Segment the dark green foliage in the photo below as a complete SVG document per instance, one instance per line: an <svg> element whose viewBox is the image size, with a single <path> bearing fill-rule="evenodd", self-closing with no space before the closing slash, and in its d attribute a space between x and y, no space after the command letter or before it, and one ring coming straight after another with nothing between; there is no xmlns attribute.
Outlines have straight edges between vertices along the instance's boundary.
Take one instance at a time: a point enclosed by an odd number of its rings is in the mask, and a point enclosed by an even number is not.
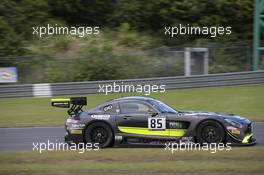
<svg viewBox="0 0 264 175"><path fill-rule="evenodd" d="M71 24L79 24L94 25L105 26L105 25L108 21L108 16L109 18L112 14L115 7L115 1L111 0L48 0L50 11L53 15L58 17L66 21Z"/></svg>
<svg viewBox="0 0 264 175"><path fill-rule="evenodd" d="M250 66L249 53L250 42L244 42L243 46L237 48L230 44L240 41L247 41L252 39L252 30L253 4L252 0L217 0L213 1L203 0L124 0L0 0L0 66L17 66L23 83L38 82L55 82L112 79L149 77L179 75L183 75L183 64L182 55L169 56L150 53L147 50L167 45L172 46L181 45L181 49L185 46L210 47L210 73L247 70ZM32 26L42 26L48 23L52 25L77 26L99 26L102 34L98 39L90 38L83 40L77 38L69 40L67 36L42 38L32 35ZM175 26L179 24L194 26L232 26L232 34L228 36L223 35L215 38L207 36L179 36L172 38L164 35L164 26ZM85 47L79 48L78 44L71 44L77 40ZM209 43L219 43L215 48ZM9 59L10 55L17 59ZM33 55L29 57L22 56Z"/></svg>

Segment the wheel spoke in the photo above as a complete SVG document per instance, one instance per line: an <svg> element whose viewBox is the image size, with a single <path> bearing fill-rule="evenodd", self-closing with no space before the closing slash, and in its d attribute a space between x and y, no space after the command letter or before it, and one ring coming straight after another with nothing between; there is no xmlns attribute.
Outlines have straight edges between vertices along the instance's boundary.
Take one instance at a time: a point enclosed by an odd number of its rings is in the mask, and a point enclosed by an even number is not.
<svg viewBox="0 0 264 175"><path fill-rule="evenodd" d="M92 130L91 134L91 138L93 142L96 142L100 144L104 144L107 140L107 130L106 132L105 128L96 128Z"/></svg>
<svg viewBox="0 0 264 175"><path fill-rule="evenodd" d="M202 135L202 140L204 140L204 142L211 143L216 143L221 141L221 137L218 134L218 128L213 126L205 126L202 130L201 137Z"/></svg>

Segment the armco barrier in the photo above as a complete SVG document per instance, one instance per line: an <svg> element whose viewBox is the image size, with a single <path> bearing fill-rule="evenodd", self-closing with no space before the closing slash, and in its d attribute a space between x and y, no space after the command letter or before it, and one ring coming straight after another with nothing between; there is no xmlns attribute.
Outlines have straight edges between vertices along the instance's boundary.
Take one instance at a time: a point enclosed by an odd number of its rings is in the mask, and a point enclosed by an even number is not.
<svg viewBox="0 0 264 175"><path fill-rule="evenodd" d="M264 83L264 71L252 71L248 72L225 73L219 74L199 75L191 76L163 77L155 78L133 79L124 80L98 81L76 82L63 83L43 84L21 85L4 85L0 86L0 98L17 97L26 97L39 96L51 96L70 95L74 95L91 94L98 93L99 85L110 84L114 82L132 85L143 85L147 84L152 85L166 85L166 89L190 88L207 87L228 86L233 85L256 84L260 84Z"/></svg>

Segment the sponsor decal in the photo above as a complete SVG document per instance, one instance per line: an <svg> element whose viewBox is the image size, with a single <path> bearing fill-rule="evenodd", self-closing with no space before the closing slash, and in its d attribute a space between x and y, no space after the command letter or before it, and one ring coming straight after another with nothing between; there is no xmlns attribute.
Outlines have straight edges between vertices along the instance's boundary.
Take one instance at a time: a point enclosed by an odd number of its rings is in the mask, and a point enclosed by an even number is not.
<svg viewBox="0 0 264 175"><path fill-rule="evenodd" d="M85 124L72 124L71 127L73 129L83 129L85 126Z"/></svg>
<svg viewBox="0 0 264 175"><path fill-rule="evenodd" d="M66 121L66 123L78 123L79 121L80 120L71 119L73 118L68 118Z"/></svg>
<svg viewBox="0 0 264 175"><path fill-rule="evenodd" d="M169 122L169 125L171 129L179 129L183 128L183 123L179 122Z"/></svg>
<svg viewBox="0 0 264 175"><path fill-rule="evenodd" d="M68 102L52 102L52 106L60 107L65 108L69 108L70 107L70 103Z"/></svg>
<svg viewBox="0 0 264 175"><path fill-rule="evenodd" d="M193 142L193 137L182 137L181 140L182 142L187 143Z"/></svg>
<svg viewBox="0 0 264 175"><path fill-rule="evenodd" d="M82 130L74 129L75 130L70 130L70 133L73 134L82 134Z"/></svg>
<svg viewBox="0 0 264 175"><path fill-rule="evenodd" d="M106 111L111 110L113 106L112 105L108 105L104 107L103 110Z"/></svg>
<svg viewBox="0 0 264 175"><path fill-rule="evenodd" d="M109 120L110 116L111 115L107 115L101 114L103 115L91 115L92 118L100 120Z"/></svg>

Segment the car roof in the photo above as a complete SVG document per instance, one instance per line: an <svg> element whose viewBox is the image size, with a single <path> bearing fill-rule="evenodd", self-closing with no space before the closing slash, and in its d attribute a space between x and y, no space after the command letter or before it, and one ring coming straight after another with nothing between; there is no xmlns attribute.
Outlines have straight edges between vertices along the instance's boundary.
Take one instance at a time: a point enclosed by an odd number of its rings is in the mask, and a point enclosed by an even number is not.
<svg viewBox="0 0 264 175"><path fill-rule="evenodd" d="M136 96L130 96L126 97L123 97L112 100L110 101L116 101L131 100L137 100L142 101L155 100L155 99L150 97Z"/></svg>

